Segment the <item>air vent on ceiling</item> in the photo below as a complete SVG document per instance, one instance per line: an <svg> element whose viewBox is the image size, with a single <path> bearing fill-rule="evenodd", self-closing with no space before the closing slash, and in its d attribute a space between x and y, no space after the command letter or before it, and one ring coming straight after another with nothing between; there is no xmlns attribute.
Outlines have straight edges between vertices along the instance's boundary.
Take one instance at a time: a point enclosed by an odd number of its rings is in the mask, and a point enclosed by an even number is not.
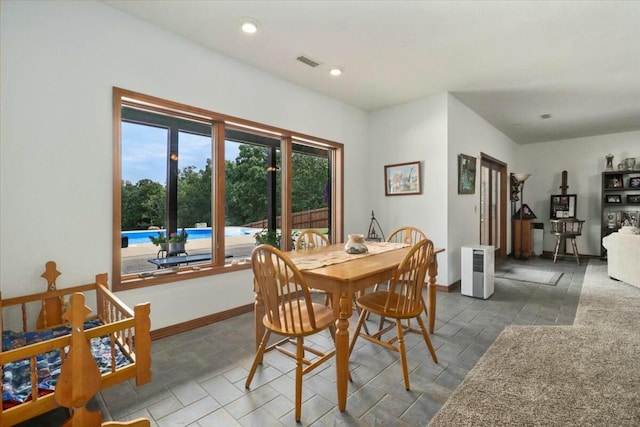
<svg viewBox="0 0 640 427"><path fill-rule="evenodd" d="M304 55L300 55L295 59L311 67L316 67L321 64L320 63Z"/></svg>

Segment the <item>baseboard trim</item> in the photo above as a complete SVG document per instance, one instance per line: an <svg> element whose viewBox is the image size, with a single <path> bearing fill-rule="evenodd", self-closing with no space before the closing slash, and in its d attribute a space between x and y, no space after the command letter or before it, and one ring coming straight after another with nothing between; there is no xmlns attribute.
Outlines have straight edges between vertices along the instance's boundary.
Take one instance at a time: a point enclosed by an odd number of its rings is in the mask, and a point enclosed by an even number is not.
<svg viewBox="0 0 640 427"><path fill-rule="evenodd" d="M253 311L254 307L253 303L237 307L221 312L188 321L167 327L154 330L150 332L151 339L155 340L175 335L184 332L231 318L238 315Z"/></svg>
<svg viewBox="0 0 640 427"><path fill-rule="evenodd" d="M436 288L438 291L447 292L447 293L455 291L461 284L461 280L459 280L449 285L446 285L436 284Z"/></svg>

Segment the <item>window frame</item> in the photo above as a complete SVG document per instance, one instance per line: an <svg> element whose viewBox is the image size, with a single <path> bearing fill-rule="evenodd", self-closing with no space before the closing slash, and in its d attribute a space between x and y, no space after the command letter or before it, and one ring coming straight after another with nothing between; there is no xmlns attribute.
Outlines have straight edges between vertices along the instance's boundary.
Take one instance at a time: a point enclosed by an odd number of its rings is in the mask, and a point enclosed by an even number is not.
<svg viewBox="0 0 640 427"><path fill-rule="evenodd" d="M223 232L225 225L225 166L224 145L226 129L237 130L280 140L280 145L282 163L281 206L281 228L283 235L291 235L292 214L291 210L292 166L293 145L301 143L307 146L328 150L331 178L330 223L331 241L339 242L343 240L344 176L344 145L336 142L195 107L120 88L113 87L113 166L112 277L112 287L114 291L121 291L249 269L250 263L229 265L225 263L225 237ZM199 265L197 270L187 266L180 267L177 273L171 274L143 277L136 273L130 274L121 274L122 261L121 242L121 178L122 174L121 155L122 108L126 106L136 108L142 108L151 112L165 114L210 125L213 150L212 169L212 225L215 234L212 238L212 263ZM282 250L291 250L290 239L282 239Z"/></svg>

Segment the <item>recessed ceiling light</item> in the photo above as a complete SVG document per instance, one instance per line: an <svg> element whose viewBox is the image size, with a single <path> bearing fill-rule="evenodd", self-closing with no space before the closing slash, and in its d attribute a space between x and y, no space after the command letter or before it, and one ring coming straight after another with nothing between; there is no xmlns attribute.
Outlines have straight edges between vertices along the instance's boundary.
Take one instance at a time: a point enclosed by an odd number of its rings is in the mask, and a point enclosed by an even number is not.
<svg viewBox="0 0 640 427"><path fill-rule="evenodd" d="M335 76L339 76L343 73L343 69L338 67L331 67L329 71L330 75Z"/></svg>
<svg viewBox="0 0 640 427"><path fill-rule="evenodd" d="M246 18L241 21L241 27L242 31L248 34L254 34L258 29L258 24L255 20Z"/></svg>

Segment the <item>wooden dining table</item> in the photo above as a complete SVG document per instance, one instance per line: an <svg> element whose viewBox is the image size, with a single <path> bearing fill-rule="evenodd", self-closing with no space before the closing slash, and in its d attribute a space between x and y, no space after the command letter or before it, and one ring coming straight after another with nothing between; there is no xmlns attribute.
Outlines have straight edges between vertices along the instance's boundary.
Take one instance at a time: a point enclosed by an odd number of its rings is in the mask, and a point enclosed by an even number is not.
<svg viewBox="0 0 640 427"><path fill-rule="evenodd" d="M332 304L337 318L335 339L336 375L338 406L341 412L346 409L348 382L349 378L349 323L353 310L353 295L374 285L391 279L398 266L411 247L406 246L366 256L354 256L345 261L314 268L299 268L309 287L326 291L332 295ZM445 248L434 248L434 253L428 270L427 303L428 328L430 333L434 332L436 307L436 279L438 267L437 254L443 252ZM335 244L329 246L303 251L285 252L295 262L311 255L315 257L329 256L344 250L344 244ZM264 304L259 289L255 289L255 336L257 348L264 333L262 319L264 315Z"/></svg>

